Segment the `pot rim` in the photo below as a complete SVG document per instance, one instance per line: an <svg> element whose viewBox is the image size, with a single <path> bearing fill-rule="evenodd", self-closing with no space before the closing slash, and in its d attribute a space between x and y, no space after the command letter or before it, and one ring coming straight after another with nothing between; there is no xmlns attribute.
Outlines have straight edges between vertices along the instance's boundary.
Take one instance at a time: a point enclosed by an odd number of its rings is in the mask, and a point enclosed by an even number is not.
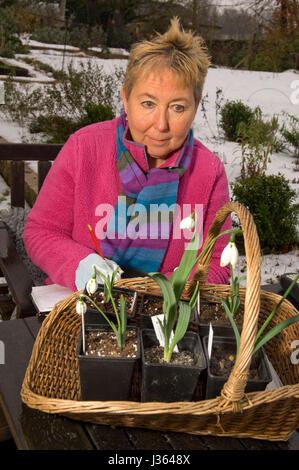
<svg viewBox="0 0 299 470"><path fill-rule="evenodd" d="M107 361L105 360L114 361L135 361L140 359L141 355L141 350L140 341L141 343L140 334L140 328L133 326L127 326L127 330L135 330L137 334L137 349L135 357L122 356L124 357L108 356L92 356L86 355L82 353L82 325L80 331L78 338L78 341L76 349L76 355L79 360L98 361ZM87 330L110 331L114 332L109 325L93 324L89 324L84 328Z"/></svg>
<svg viewBox="0 0 299 470"><path fill-rule="evenodd" d="M196 365L176 364L164 362L162 363L152 363L146 362L144 356L143 335L147 333L155 338L158 346L158 341L156 337L155 333L153 329L141 329L141 355L142 365L146 367L150 366L151 367L157 367L176 368L192 370L201 371L207 368L207 363L203 348L199 334L192 331L187 331L182 339L178 344L185 339L189 337L194 337L199 345L199 349L198 360L201 358L202 365Z"/></svg>

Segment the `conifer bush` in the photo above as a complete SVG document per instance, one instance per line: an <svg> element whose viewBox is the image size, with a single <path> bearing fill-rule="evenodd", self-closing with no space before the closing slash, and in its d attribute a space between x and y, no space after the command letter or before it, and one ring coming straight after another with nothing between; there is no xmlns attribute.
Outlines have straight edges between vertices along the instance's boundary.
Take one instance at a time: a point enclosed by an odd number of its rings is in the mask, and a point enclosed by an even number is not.
<svg viewBox="0 0 299 470"><path fill-rule="evenodd" d="M291 189L288 181L282 174L274 175L263 175L258 178L248 178L232 185L233 196L233 200L247 207L254 219L262 248L264 253L270 252L271 250L290 249L298 244L298 237L297 226L299 211L299 204L295 204L296 196L296 191Z"/></svg>

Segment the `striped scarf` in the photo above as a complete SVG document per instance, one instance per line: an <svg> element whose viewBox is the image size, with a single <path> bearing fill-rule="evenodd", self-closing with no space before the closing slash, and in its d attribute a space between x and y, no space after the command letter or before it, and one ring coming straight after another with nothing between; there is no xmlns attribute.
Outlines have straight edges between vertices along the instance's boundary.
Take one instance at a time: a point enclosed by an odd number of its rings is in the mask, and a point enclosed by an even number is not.
<svg viewBox="0 0 299 470"><path fill-rule="evenodd" d="M179 180L189 166L193 152L193 133L191 129L182 147L174 166L166 168L151 168L147 174L137 164L123 142L123 137L126 130L126 116L124 112L118 119L116 132L117 148L117 164L122 186L114 212L107 226L106 238L102 240L101 246L106 257L112 259L121 266L127 266L149 272L154 272L158 271L167 249L173 222L174 209L177 199Z"/></svg>

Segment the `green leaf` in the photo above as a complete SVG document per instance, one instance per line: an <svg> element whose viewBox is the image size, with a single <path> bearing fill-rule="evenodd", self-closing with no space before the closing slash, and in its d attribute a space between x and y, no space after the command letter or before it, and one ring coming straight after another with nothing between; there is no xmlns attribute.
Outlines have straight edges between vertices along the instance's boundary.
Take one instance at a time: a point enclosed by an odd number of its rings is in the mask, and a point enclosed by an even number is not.
<svg viewBox="0 0 299 470"><path fill-rule="evenodd" d="M124 346L126 338L127 319L126 310L126 302L123 295L121 295L120 298L120 321L121 329L120 334L122 343L122 347Z"/></svg>
<svg viewBox="0 0 299 470"><path fill-rule="evenodd" d="M180 264L177 269L173 272L171 276L170 281L173 287L177 301L179 301L187 281L196 262L199 245L199 235L195 234L185 250L181 260Z"/></svg>
<svg viewBox="0 0 299 470"><path fill-rule="evenodd" d="M165 316L164 314L164 318L163 323L160 319L159 317L158 320L158 321L162 332L164 337L165 337L165 330L166 326L165 321Z"/></svg>
<svg viewBox="0 0 299 470"><path fill-rule="evenodd" d="M116 330L113 328L116 328L113 322L111 322L107 316L93 300L88 296L84 294L80 294L80 296L85 298L89 300L94 307L98 310L105 319L109 325L110 325L114 332Z"/></svg>
<svg viewBox="0 0 299 470"><path fill-rule="evenodd" d="M275 336L281 332L282 330L290 325L299 321L299 315L295 315L295 316L288 318L280 323L274 327L268 332L267 332L263 338L256 342L255 347L253 353L254 353Z"/></svg>
<svg viewBox="0 0 299 470"><path fill-rule="evenodd" d="M240 343L240 334L235 321L232 314L225 301L222 298L221 302L230 321L235 334L237 350L237 354L238 354Z"/></svg>
<svg viewBox="0 0 299 470"><path fill-rule="evenodd" d="M183 301L179 301L179 314L174 336L170 345L167 357L167 362L169 362L171 358L172 353L175 346L184 336L187 330L189 323L191 313L191 309L190 304L187 303Z"/></svg>
<svg viewBox="0 0 299 470"><path fill-rule="evenodd" d="M195 307L197 302L199 289L199 284L197 281L197 283L192 296L189 302L189 304L191 308L192 311Z"/></svg>
<svg viewBox="0 0 299 470"><path fill-rule="evenodd" d="M256 338L256 340L260 337L262 333L270 322L273 317L282 303L288 295L294 286L297 282L299 278L299 274L298 274L289 286L280 300L276 305L270 314L267 318L262 326L258 332Z"/></svg>
<svg viewBox="0 0 299 470"><path fill-rule="evenodd" d="M165 275L161 273L149 273L148 276L152 278L160 287L163 293L164 301L163 309L165 317L165 326L164 335L165 345L168 346L169 342L170 335L174 325L176 317L177 309L177 302L175 294L171 283Z"/></svg>
<svg viewBox="0 0 299 470"><path fill-rule="evenodd" d="M237 311L240 305L240 300L239 296L233 296L232 301L232 314L234 315Z"/></svg>

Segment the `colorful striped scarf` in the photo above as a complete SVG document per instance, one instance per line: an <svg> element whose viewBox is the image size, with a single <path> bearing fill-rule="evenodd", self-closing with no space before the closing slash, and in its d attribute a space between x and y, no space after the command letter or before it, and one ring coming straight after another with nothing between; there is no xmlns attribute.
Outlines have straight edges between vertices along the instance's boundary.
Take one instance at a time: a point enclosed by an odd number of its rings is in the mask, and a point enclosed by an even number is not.
<svg viewBox="0 0 299 470"><path fill-rule="evenodd" d="M102 240L101 246L105 256L112 259L121 266L128 266L148 272L154 272L158 271L167 249L173 222L174 209L177 199L179 180L189 166L193 152L193 132L190 130L174 165L167 168L152 168L146 174L136 162L124 144L123 137L126 130L126 116L124 112L118 119L116 132L117 148L117 164L122 186L114 212L107 226L106 238Z"/></svg>

